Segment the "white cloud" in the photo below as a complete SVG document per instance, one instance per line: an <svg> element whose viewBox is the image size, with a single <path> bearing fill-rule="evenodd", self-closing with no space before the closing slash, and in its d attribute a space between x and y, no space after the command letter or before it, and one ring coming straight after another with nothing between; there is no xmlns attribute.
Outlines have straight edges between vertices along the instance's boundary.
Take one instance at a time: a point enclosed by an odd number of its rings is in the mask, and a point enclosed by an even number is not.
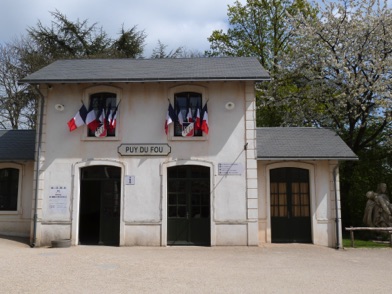
<svg viewBox="0 0 392 294"><path fill-rule="evenodd" d="M147 35L145 56L148 57L159 40L168 46L168 49L174 49L180 46L184 46L189 50L197 50L202 52L210 48L207 39L215 29L227 29L227 5L233 5L235 0L200 0L191 2L180 0L145 0L141 1L131 0L69 0L65 1L49 0L2 0L0 15L0 42L10 41L15 37L26 34L26 28L36 26L38 20L48 26L53 19L49 12L57 9L71 20L88 20L89 24L97 23L112 37L116 37L123 24L126 29L137 25L138 30L144 30ZM241 0L242 4L247 0Z"/></svg>

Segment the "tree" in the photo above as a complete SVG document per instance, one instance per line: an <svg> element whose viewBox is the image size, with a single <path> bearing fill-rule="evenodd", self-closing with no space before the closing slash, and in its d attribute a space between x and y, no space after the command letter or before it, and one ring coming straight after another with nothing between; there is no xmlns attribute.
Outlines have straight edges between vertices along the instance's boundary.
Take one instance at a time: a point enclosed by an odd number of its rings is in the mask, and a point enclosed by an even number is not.
<svg viewBox="0 0 392 294"><path fill-rule="evenodd" d="M210 51L205 52L209 56L257 56L260 62L265 69L269 71L272 80L274 80L280 68L278 67L282 54L290 49L291 40L293 32L293 28L287 20L287 14L294 15L299 14L305 18L314 18L316 15L316 10L305 0L247 0L246 5L242 5L238 0L233 5L228 7L228 14L229 28L227 32L220 30L214 31L208 39L210 43ZM267 103L272 100L264 97L271 97L276 101L281 100L277 97L284 97L287 91L291 91L292 85L289 83L283 86L267 82L259 84L259 88L257 92L257 126L275 126L284 124L283 116L287 111L287 105Z"/></svg>
<svg viewBox="0 0 392 294"><path fill-rule="evenodd" d="M211 56L257 56L263 67L274 75L280 54L287 51L292 30L286 20L288 12L293 15L300 13L306 17L314 14L315 12L306 0L247 0L246 5L242 5L239 1L236 1L233 6L228 6L228 14L229 28L226 34L221 30L215 30L208 39L211 50L206 53Z"/></svg>
<svg viewBox="0 0 392 294"><path fill-rule="evenodd" d="M137 25L128 30L125 30L124 27L121 28L120 35L118 39L114 41L113 45L111 47L111 52L109 52L109 55L113 55L117 58L132 58L141 57L143 52L145 37L146 39L146 34L142 31L137 31Z"/></svg>
<svg viewBox="0 0 392 294"><path fill-rule="evenodd" d="M35 114L36 104L35 95L31 95L26 86L20 85L18 84L18 80L24 77L25 73L21 64L19 52L15 44L9 43L8 44L0 45L0 127L4 129L34 128L35 124Z"/></svg>
<svg viewBox="0 0 392 294"><path fill-rule="evenodd" d="M27 30L29 35L39 49L46 58L48 64L58 59L71 58L133 58L140 57L143 51L144 43L146 36L144 31L138 31L136 26L128 30L122 27L118 38L114 40L108 37L101 27L97 27L97 23L89 25L87 20L82 21L78 20L74 22L69 20L65 15L57 11L51 13L54 19L50 27L46 27L39 20L36 27L31 27Z"/></svg>
<svg viewBox="0 0 392 294"><path fill-rule="evenodd" d="M286 84L288 79L295 80L295 91L290 91L290 96L286 96L282 102L288 101L292 110L286 118L287 122L302 124L307 122L317 126L330 127L337 130L354 152L359 152L363 149L385 141L385 137L391 135L392 96L390 80L392 71L392 11L385 6L377 5L376 0L357 1L351 0L341 0L325 4L324 8L318 6L320 14L318 19L307 19L298 14L291 19L292 23L296 28L291 49L282 59L281 66L281 74L277 83Z"/></svg>
<svg viewBox="0 0 392 294"><path fill-rule="evenodd" d="M334 128L360 159L359 163L347 162L341 165L341 184L343 219L348 224L361 225L366 190L373 190L379 181L391 180L391 163L389 159L392 149L391 141L392 90L390 81L392 70L392 11L387 7L386 2L382 3L372 0L359 1L349 0L340 0L332 2L324 2L322 7L316 4L319 11L318 19L307 19L300 15L293 15L290 19L291 25L295 28L290 51L281 56L279 75L273 82L277 88L288 84L292 85L292 90L278 100L270 95L270 103L285 105L287 110L284 120L287 125L309 125Z"/></svg>
<svg viewBox="0 0 392 294"><path fill-rule="evenodd" d="M167 47L167 45L163 44L159 39L157 45L153 50L151 57L152 58L176 58L181 57L184 51L182 47L179 47L175 50L171 50L171 51L167 53L166 51Z"/></svg>

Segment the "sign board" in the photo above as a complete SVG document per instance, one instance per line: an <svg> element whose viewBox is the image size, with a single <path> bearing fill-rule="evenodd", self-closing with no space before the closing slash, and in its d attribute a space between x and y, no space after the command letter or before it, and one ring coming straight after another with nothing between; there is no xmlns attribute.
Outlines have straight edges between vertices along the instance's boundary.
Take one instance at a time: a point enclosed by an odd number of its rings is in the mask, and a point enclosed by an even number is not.
<svg viewBox="0 0 392 294"><path fill-rule="evenodd" d="M218 174L221 175L242 175L243 171L243 167L241 163L218 163Z"/></svg>
<svg viewBox="0 0 392 294"><path fill-rule="evenodd" d="M135 185L135 176L125 176L125 185Z"/></svg>
<svg viewBox="0 0 392 294"><path fill-rule="evenodd" d="M67 213L68 207L68 191L67 187L63 186L50 186L49 195L48 207L50 212L54 214L63 214Z"/></svg>
<svg viewBox="0 0 392 294"><path fill-rule="evenodd" d="M171 147L167 144L150 144L146 143L148 144L121 144L118 148L118 153L122 155L123 156L164 156L168 155L171 151Z"/></svg>

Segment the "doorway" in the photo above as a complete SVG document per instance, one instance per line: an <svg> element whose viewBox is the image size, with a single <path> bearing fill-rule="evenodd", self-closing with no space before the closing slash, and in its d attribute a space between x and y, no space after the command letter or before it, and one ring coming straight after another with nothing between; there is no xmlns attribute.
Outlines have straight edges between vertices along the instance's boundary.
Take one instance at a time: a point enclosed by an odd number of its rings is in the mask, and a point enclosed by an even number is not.
<svg viewBox="0 0 392 294"><path fill-rule="evenodd" d="M120 236L121 178L121 168L110 166L93 166L81 168L80 193L79 228L79 244L86 245L100 245L119 246Z"/></svg>
<svg viewBox="0 0 392 294"><path fill-rule="evenodd" d="M211 242L210 226L210 168L208 167L193 165L186 165L182 166L168 167L167 192L167 213L168 217L167 224L167 245L200 245L209 246Z"/></svg>
<svg viewBox="0 0 392 294"><path fill-rule="evenodd" d="M294 168L278 168L270 170L270 182L271 224L271 238L273 243L291 243L295 242L302 243L312 243L311 232L310 203L309 176L308 169Z"/></svg>

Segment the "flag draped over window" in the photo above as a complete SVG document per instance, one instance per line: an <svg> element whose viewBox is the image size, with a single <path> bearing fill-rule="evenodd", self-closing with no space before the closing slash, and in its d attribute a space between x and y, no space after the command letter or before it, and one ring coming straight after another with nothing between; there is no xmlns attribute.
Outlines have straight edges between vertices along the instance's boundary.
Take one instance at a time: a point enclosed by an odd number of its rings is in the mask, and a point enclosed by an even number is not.
<svg viewBox="0 0 392 294"><path fill-rule="evenodd" d="M169 104L166 117L165 124L165 132L167 135L168 131L168 128L171 123L177 121L177 117L173 108L170 102L169 103Z"/></svg>
<svg viewBox="0 0 392 294"><path fill-rule="evenodd" d="M84 104L82 106L72 119L69 120L67 124L69 128L70 132L85 124L87 113L88 112L87 109Z"/></svg>
<svg viewBox="0 0 392 294"><path fill-rule="evenodd" d="M187 122L193 122L193 119L192 112L191 108L189 108L187 114Z"/></svg>
<svg viewBox="0 0 392 294"><path fill-rule="evenodd" d="M106 137L107 135L107 127L106 114L105 116L106 110L104 109L102 109L101 113L98 120L100 124L96 129L95 132L95 136L98 137Z"/></svg>
<svg viewBox="0 0 392 294"><path fill-rule="evenodd" d="M197 111L195 124L195 128L196 130L200 130L201 128L201 121L200 114L200 110L198 107Z"/></svg>
<svg viewBox="0 0 392 294"><path fill-rule="evenodd" d="M96 116L95 110L90 105L90 109L87 114L86 120L86 124L91 131L94 132L95 132L98 127L99 127L100 123Z"/></svg>
<svg viewBox="0 0 392 294"><path fill-rule="evenodd" d="M118 108L118 104L113 112L111 112L111 118L109 124L109 128L112 132L116 127L117 118Z"/></svg>
<svg viewBox="0 0 392 294"><path fill-rule="evenodd" d="M118 107L121 100L113 111L112 107L110 102L107 107L103 107L99 109L90 105L89 109L88 111L82 101L82 106L72 119L67 122L70 131L73 131L77 128L85 124L86 124L89 130L89 136L93 135L94 136L99 137L114 136L117 122L118 112Z"/></svg>
<svg viewBox="0 0 392 294"><path fill-rule="evenodd" d="M201 125L201 129L204 133L208 134L209 130L208 115L207 107L207 103L206 103L203 108L202 111Z"/></svg>

